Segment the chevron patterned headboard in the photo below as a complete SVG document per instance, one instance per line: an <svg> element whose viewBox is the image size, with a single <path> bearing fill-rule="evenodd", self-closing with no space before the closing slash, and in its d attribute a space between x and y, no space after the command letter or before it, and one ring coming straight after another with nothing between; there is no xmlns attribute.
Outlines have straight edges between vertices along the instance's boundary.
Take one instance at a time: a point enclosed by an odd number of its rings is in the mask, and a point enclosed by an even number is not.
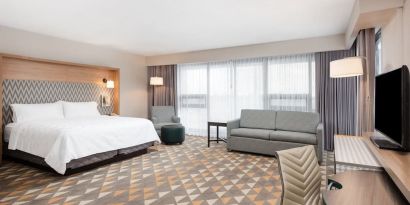
<svg viewBox="0 0 410 205"><path fill-rule="evenodd" d="M12 122L12 111L9 105L15 103L24 104L51 103L60 100L75 102L81 102L94 101L99 104L98 108L101 114L109 114L113 112L113 106L101 106L100 98L101 94L108 95L113 99L114 92L113 89L109 89L102 85L94 83L61 82L55 81L20 80L3 80L3 126Z"/></svg>

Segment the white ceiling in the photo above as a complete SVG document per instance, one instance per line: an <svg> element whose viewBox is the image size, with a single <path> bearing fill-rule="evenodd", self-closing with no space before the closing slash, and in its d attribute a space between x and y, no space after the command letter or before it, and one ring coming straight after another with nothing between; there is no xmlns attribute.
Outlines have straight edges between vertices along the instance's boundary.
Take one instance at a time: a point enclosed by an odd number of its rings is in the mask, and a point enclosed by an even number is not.
<svg viewBox="0 0 410 205"><path fill-rule="evenodd" d="M64 0L0 0L0 25L91 44L107 46L147 56L171 53L263 43L331 35L345 33L355 0Z"/></svg>

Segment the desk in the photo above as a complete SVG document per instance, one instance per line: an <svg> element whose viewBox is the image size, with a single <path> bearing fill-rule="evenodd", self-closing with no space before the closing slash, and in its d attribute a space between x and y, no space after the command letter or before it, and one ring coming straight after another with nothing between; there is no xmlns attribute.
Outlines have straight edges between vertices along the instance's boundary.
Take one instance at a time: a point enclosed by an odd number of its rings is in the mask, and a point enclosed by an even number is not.
<svg viewBox="0 0 410 205"><path fill-rule="evenodd" d="M222 141L226 143L226 140L221 138L219 138L219 127L221 126L226 127L227 125L227 123L217 122L208 122L208 147L210 147L210 142L212 141L216 141L218 144L220 140L221 141ZM217 130L216 135L216 140L211 140L210 134L210 130L211 126L216 126Z"/></svg>
<svg viewBox="0 0 410 205"><path fill-rule="evenodd" d="M357 136L348 136L352 138L359 139L365 144L367 149L382 167L384 171L382 172L385 176L389 177L390 180L394 182L395 186L403 195L407 200L408 204L410 201L410 152L401 152L389 150L379 149L371 142L370 138L374 133L365 133L363 137ZM387 184L383 187L387 187L391 184ZM336 149L334 153L338 152ZM385 182L384 180L380 182ZM336 138L340 136L336 136ZM338 156L335 157L338 158Z"/></svg>
<svg viewBox="0 0 410 205"><path fill-rule="evenodd" d="M408 204L408 203L404 196L400 194L400 192L388 175L382 171L347 171L328 178L336 181L342 185L342 189L336 190L328 190L323 193L323 199L326 204L331 205L335 204L340 205L395 205Z"/></svg>
<svg viewBox="0 0 410 205"><path fill-rule="evenodd" d="M402 152L390 150L380 149L376 147L370 139L373 133L366 133L364 136L365 141L370 150L373 154L378 160L396 185L407 199L410 203L410 152Z"/></svg>
<svg viewBox="0 0 410 205"><path fill-rule="evenodd" d="M340 135L335 135L334 140L335 166L337 164L341 164L360 167L376 169L382 170L381 165L372 153L365 142L366 138L356 136Z"/></svg>

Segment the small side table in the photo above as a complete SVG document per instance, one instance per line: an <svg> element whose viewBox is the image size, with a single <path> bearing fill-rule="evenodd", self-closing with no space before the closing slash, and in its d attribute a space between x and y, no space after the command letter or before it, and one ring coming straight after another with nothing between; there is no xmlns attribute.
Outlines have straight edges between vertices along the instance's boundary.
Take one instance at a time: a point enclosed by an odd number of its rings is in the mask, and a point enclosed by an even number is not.
<svg viewBox="0 0 410 205"><path fill-rule="evenodd" d="M226 140L221 138L219 138L219 128L220 126L225 127L227 126L227 123L217 122L208 122L208 147L210 147L210 142L215 141L218 143L220 142L218 141L222 141L226 143ZM210 130L211 126L215 126L217 129L216 138L215 140L211 140L210 134Z"/></svg>

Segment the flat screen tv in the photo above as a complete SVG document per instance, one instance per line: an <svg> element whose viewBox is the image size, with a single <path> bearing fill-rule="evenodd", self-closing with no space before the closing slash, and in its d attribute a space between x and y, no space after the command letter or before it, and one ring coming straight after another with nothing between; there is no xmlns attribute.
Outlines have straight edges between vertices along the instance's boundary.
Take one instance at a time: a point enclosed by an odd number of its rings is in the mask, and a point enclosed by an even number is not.
<svg viewBox="0 0 410 205"><path fill-rule="evenodd" d="M409 149L409 118L410 114L409 103L409 71L406 65L400 68L380 75L378 75L375 80L375 130L383 136L382 138L376 137L372 138L373 142L380 148L408 151Z"/></svg>

